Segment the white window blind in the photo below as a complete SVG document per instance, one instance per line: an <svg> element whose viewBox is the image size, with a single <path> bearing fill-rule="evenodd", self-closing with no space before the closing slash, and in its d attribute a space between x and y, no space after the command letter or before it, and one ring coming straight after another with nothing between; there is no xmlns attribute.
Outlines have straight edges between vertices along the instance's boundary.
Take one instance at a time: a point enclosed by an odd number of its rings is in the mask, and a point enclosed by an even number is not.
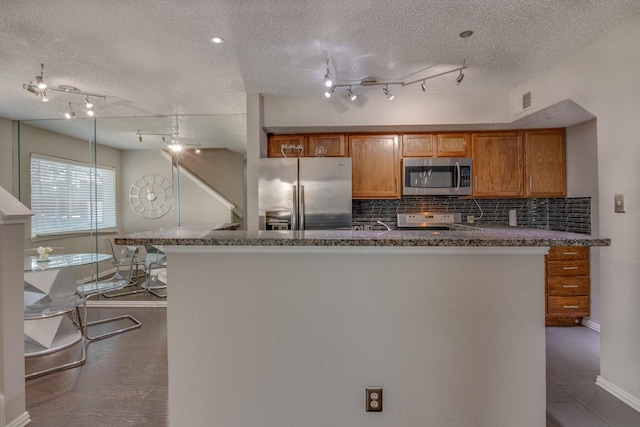
<svg viewBox="0 0 640 427"><path fill-rule="evenodd" d="M34 213L31 224L31 237L38 237L56 234L64 234L116 228L116 188L115 169L101 166L96 166L60 159L31 154L31 209Z"/></svg>

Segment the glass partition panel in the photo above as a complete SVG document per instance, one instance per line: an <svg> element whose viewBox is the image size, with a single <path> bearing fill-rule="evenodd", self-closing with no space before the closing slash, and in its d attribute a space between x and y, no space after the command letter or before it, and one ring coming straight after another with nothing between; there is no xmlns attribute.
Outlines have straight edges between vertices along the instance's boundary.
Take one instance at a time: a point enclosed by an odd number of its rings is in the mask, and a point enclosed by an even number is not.
<svg viewBox="0 0 640 427"><path fill-rule="evenodd" d="M27 223L25 239L25 248L50 247L63 247L66 253L107 252L102 237L111 238L116 235L179 226L230 223L244 224L245 184L246 119L244 114L234 115L218 115L59 119L24 121L17 123L17 154L15 158L20 200L35 211L41 222L34 228ZM98 270L88 274L94 276L112 267L104 262ZM173 150L179 144L182 150Z"/></svg>

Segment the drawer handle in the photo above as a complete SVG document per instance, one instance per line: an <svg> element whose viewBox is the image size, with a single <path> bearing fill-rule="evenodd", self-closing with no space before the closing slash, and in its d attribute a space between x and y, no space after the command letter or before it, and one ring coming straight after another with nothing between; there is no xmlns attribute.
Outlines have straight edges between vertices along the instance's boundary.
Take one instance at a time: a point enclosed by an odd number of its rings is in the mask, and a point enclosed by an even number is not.
<svg viewBox="0 0 640 427"><path fill-rule="evenodd" d="M578 252L563 252L564 255L578 255Z"/></svg>
<svg viewBox="0 0 640 427"><path fill-rule="evenodd" d="M564 270L576 270L580 267L574 266L570 266L572 267L563 267Z"/></svg>
<svg viewBox="0 0 640 427"><path fill-rule="evenodd" d="M576 285L563 285L563 288L577 288L580 286Z"/></svg>
<svg viewBox="0 0 640 427"><path fill-rule="evenodd" d="M570 306L565 305L564 307L563 305L563 308L568 309L575 309L580 308L576 305L568 305Z"/></svg>

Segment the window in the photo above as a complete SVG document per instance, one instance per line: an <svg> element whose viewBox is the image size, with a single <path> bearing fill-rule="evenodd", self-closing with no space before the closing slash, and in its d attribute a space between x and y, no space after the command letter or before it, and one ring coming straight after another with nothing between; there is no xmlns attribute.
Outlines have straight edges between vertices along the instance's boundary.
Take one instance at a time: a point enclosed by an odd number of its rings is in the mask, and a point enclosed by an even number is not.
<svg viewBox="0 0 640 427"><path fill-rule="evenodd" d="M116 188L115 169L101 166L96 167L72 161L31 154L31 209L34 213L31 224L31 237L34 238L57 234L64 234L94 230L112 229L116 227Z"/></svg>

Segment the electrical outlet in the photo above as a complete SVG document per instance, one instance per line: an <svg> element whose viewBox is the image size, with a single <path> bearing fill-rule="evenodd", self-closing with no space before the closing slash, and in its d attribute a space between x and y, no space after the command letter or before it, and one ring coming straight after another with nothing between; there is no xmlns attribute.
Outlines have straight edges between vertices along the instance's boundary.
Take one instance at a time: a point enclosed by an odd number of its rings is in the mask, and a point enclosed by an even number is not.
<svg viewBox="0 0 640 427"><path fill-rule="evenodd" d="M366 387L366 412L382 412L382 387Z"/></svg>
<svg viewBox="0 0 640 427"><path fill-rule="evenodd" d="M473 215L468 215L467 218L467 223L471 224L474 223L475 219Z"/></svg>
<svg viewBox="0 0 640 427"><path fill-rule="evenodd" d="M625 211L624 194L614 194L614 212L617 213L625 213Z"/></svg>

